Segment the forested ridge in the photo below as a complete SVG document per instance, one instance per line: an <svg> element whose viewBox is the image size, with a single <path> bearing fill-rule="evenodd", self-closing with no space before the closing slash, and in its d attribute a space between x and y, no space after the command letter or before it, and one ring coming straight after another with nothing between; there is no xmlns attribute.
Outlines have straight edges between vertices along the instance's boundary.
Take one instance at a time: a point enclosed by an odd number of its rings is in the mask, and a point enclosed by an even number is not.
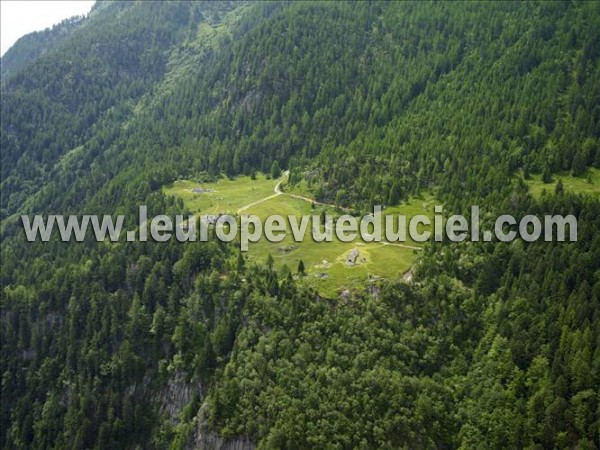
<svg viewBox="0 0 600 450"><path fill-rule="evenodd" d="M548 193L535 199L526 182L532 173L554 181L563 173L585 178L590 167L600 168L600 3L190 2L98 2L89 16L20 40L2 59L1 103L1 352L2 448L211 448L216 445L273 448L600 448L600 198L548 187ZM233 245L221 243L92 242L25 242L18 214L127 214L132 227L140 204L149 205L149 215L187 212L182 202L161 193L161 186L178 178L201 179L269 171L274 164L290 170L290 183L306 182L317 199L367 212L375 204L392 205L429 190L456 214L479 203L487 221L496 214L574 214L578 219L578 242L498 242L430 243L416 263L413 283L384 279L343 297L328 298L297 283L289 269L274 270L271 259L255 266Z"/></svg>

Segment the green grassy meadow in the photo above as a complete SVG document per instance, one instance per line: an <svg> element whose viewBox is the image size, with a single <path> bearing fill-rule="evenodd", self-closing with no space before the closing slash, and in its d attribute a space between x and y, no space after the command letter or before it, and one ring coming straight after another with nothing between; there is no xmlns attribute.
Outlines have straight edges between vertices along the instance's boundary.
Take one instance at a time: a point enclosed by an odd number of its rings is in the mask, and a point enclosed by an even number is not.
<svg viewBox="0 0 600 450"><path fill-rule="evenodd" d="M212 183L199 183L187 180L179 180L163 188L163 192L167 195L178 197L182 199L187 207L194 213L211 214L223 213L235 215L240 208L244 206L273 194L278 180L268 179L263 174L257 174L255 181L248 176L243 176L232 179L224 178ZM198 194L192 192L192 188L211 189L215 191Z"/></svg>
<svg viewBox="0 0 600 450"><path fill-rule="evenodd" d="M551 183L543 183L541 174L533 174L530 179L525 181L529 186L533 196L537 198L542 197L544 190L549 194L554 194L557 183L559 179L562 181L565 192L572 192L600 196L600 170L595 168L588 168L584 174L578 177L574 177L571 173L567 171L553 175Z"/></svg>
<svg viewBox="0 0 600 450"><path fill-rule="evenodd" d="M265 262L269 254L273 257L276 269L286 265L295 275L300 261L305 264L305 275L297 277L305 284L315 288L324 295L333 296L344 290L360 289L370 280L379 278L398 279L410 268L418 254L418 244L408 239L403 243L364 242L360 237L351 242L341 242L334 231L332 242L315 242L310 233L311 221L302 242L295 242L287 217L296 216L300 222L300 216L313 215L319 217L323 211L335 219L344 213L331 206L315 205L308 201L290 196L286 193L275 195L274 189L279 180L268 179L260 173L254 180L246 176L231 179L222 179L213 183L199 183L183 179L163 188L165 194L181 198L192 213L211 214L220 213L258 215L263 221L269 216L276 214L283 216L287 224L287 235L281 242L271 242L263 236L258 242L251 242L246 256L249 262ZM406 214L408 219L417 214L424 214L432 218L434 201L431 195L412 199L405 204L385 209L382 214ZM354 248L360 252L354 265L347 264L346 258ZM215 191L198 194L191 191L198 187ZM303 191L302 195L307 196L308 192Z"/></svg>

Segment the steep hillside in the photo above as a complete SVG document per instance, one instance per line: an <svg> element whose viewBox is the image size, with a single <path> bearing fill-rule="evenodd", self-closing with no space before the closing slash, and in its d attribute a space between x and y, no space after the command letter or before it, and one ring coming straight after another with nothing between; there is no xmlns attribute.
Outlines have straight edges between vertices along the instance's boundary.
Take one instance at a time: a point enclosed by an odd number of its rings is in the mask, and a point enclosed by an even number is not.
<svg viewBox="0 0 600 450"><path fill-rule="evenodd" d="M70 35L70 33L83 24L85 20L81 17L74 17L65 20L59 24L41 31L26 35L21 38L2 56L0 68L0 75L3 81L12 74L20 71L39 57L52 49L59 43Z"/></svg>
<svg viewBox="0 0 600 450"><path fill-rule="evenodd" d="M573 169L580 173L588 165L599 164L598 87L598 4L470 5L459 8L448 5L372 4L299 4L285 6L277 4L237 5L238 14L190 13L191 5L164 9L173 19L137 20L135 28L124 24L130 14L155 14L149 6L125 6L115 30L91 23L79 32L98 33L125 48L103 51L80 38L73 42L81 52L96 48L82 61L90 67L98 66L97 51L115 68L97 75L82 103L70 84L65 84L66 96L52 91L54 101L44 106L27 85L39 77L33 69L6 86L5 113L10 112L11 102L32 98L31 106L18 108L32 117L28 125L38 132L18 131L19 114L8 114L3 129L5 168L18 167L19 177L4 174L4 214L14 213L27 193L43 184L62 192L76 189L79 204L82 191L89 197L131 166L131 175L151 182L151 189L180 175L193 177L202 171L249 174L253 169L268 172L273 161L292 168L292 181L300 181L304 166L320 168L312 186L318 198L366 208L375 203L393 203L427 186L442 185L445 192L469 191L479 198L506 186L504 179L522 167L527 173ZM67 184L48 179L58 157L82 145L86 157L82 175L93 178L80 186L72 176L55 176ZM48 76L79 83L85 79L69 71L70 62L59 69L64 52ZM94 163L112 176L96 180L89 169ZM50 194L39 202L46 206L57 196ZM69 111L68 103L78 102L77 110ZM197 14L208 21L199 28ZM54 135L65 128L64 139ZM145 92L148 97L134 108ZM114 124L127 121L125 129ZM109 78L119 76L117 84Z"/></svg>
<svg viewBox="0 0 600 450"><path fill-rule="evenodd" d="M600 203L594 183L600 163L600 3L210 2L99 2L90 17L22 38L2 59L0 152L1 234L0 274L1 448L486 448L597 448L600 444ZM414 198L440 199L450 214L481 205L486 226L496 214L574 214L578 219L578 242L500 242L428 243L410 258L412 281L366 279L345 293L298 282L301 270L244 256L233 243L106 242L26 242L19 214L127 214L125 228L134 229L139 204L148 206L149 215L189 212L183 200L164 194L175 180L211 181L244 174L247 187L259 171L278 179L281 168L290 170L288 189L352 211L367 211L375 204L393 206ZM555 187L562 176L568 189Z"/></svg>
<svg viewBox="0 0 600 450"><path fill-rule="evenodd" d="M106 146L110 145L118 134L122 124L131 114L138 101L163 79L172 49L186 39L196 34L199 23L205 20L203 14L215 18L232 6L226 3L204 4L180 2L162 4L157 2L144 3L114 2L93 12L85 22L73 30L54 47L2 83L2 217L14 212L44 187L55 184L58 176L62 177L59 161L69 160L68 154L77 153L78 162L84 164L88 176L92 164L101 160Z"/></svg>

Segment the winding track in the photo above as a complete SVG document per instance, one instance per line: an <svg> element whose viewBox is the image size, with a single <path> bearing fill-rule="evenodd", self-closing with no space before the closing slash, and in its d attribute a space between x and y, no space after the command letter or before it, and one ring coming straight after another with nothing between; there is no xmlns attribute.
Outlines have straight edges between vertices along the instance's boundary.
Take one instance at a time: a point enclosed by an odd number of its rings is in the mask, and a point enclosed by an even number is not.
<svg viewBox="0 0 600 450"><path fill-rule="evenodd" d="M348 208L342 207L337 205L321 202L315 200L307 197L296 194L287 193L281 190L281 185L286 178L289 174L289 170L285 171L280 179L274 188L274 194L261 199L246 205L238 209L237 212L238 215L245 210L251 207L276 197L280 195L285 195L294 198L309 202L319 206L324 206L329 207L347 212L352 211Z"/></svg>
<svg viewBox="0 0 600 450"><path fill-rule="evenodd" d="M285 171L280 179L274 188L274 194L271 195L251 203L246 205L242 207L237 210L237 215L240 215L243 211L261 203L276 197L280 195L284 194L280 187L285 178L289 175L289 170Z"/></svg>
<svg viewBox="0 0 600 450"><path fill-rule="evenodd" d="M316 205L329 207L342 210L342 211L349 212L352 210L337 205L320 202L307 197L295 194L286 193L281 190L281 185L285 179L289 176L289 170L286 170L274 188L274 194L253 202L242 207L237 210L237 215L240 215L244 211L256 205L264 202L281 195L284 195L312 203ZM398 243L380 241L381 245L389 245L416 250L422 250L421 247Z"/></svg>

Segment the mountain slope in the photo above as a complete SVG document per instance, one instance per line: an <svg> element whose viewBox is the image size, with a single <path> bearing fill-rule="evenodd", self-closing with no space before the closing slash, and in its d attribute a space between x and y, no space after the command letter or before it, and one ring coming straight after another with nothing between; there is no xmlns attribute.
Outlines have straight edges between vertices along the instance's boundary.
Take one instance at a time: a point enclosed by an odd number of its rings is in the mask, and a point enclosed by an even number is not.
<svg viewBox="0 0 600 450"><path fill-rule="evenodd" d="M545 180L564 170L583 178L590 166L600 166L600 3L568 3L224 2L109 2L52 42L24 37L15 57L2 81L1 168L1 420L3 448L252 448L593 448L598 445L600 370L600 202L596 197L557 191L533 197L523 179L540 172ZM18 214L127 214L126 229L134 229L138 205L148 205L149 215L184 213L182 202L163 195L160 187L178 178L204 179L270 170L275 161L319 199L365 212L374 204L392 205L430 190L453 212L467 211L476 202L486 211L485 224L496 214L574 214L579 220L579 242L431 242L417 260L412 284L391 280L365 283L365 289L330 299L297 283L289 269L274 270L271 263L251 265L234 246L219 242L185 245L175 242L25 242Z"/></svg>
<svg viewBox="0 0 600 450"><path fill-rule="evenodd" d="M38 32L31 33L20 38L2 57L1 62L0 75L3 81L12 74L23 70L26 66L34 61L40 56L47 52L67 37L71 32L82 24L84 18L78 17L65 20L51 28Z"/></svg>
<svg viewBox="0 0 600 450"><path fill-rule="evenodd" d="M52 50L36 59L27 68L8 78L2 85L2 192L2 210L11 213L30 195L38 191L41 186L52 183L52 172L61 157L83 145L87 165L100 156L102 146L108 145L118 131L116 124L126 119L136 104L164 75L169 54L174 46L195 33L199 22L203 20L203 13L213 15L227 10L231 5L226 3L202 5L191 3L175 3L171 4L114 2L98 10L66 37Z"/></svg>

